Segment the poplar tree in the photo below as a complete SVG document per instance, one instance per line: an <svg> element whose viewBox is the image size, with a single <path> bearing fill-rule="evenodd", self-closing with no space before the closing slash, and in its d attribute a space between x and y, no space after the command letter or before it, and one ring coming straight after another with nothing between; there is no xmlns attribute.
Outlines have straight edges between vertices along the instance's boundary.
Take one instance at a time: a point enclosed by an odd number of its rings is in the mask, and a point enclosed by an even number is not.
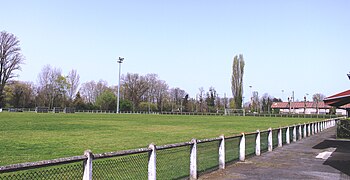
<svg viewBox="0 0 350 180"><path fill-rule="evenodd" d="M232 72L231 83L231 89L232 91L234 108L236 109L240 109L242 108L243 94L243 80L244 68L245 64L244 59L242 54L241 54L238 56L236 55L233 60Z"/></svg>

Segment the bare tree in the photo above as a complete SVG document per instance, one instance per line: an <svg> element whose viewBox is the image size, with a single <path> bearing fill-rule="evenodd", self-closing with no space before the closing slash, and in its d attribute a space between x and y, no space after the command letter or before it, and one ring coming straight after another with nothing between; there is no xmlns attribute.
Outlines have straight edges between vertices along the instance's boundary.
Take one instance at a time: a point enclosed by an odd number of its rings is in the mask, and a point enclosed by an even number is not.
<svg viewBox="0 0 350 180"><path fill-rule="evenodd" d="M164 101L168 96L168 92L167 92L169 88L165 81L161 80L158 80L158 81L155 86L155 97L157 102L157 106L159 111L163 111Z"/></svg>
<svg viewBox="0 0 350 180"><path fill-rule="evenodd" d="M81 88L80 89L81 94L85 102L93 104L96 102L97 97L103 93L104 91L108 89L108 85L106 81L100 80L100 81L96 83L95 81L90 81L82 84Z"/></svg>
<svg viewBox="0 0 350 180"><path fill-rule="evenodd" d="M75 69L71 70L68 74L67 79L69 85L68 90L68 97L71 102L74 96L77 92L79 86L79 82L80 78L79 74L77 74L77 70L73 70Z"/></svg>
<svg viewBox="0 0 350 180"><path fill-rule="evenodd" d="M96 85L97 84L93 81L88 81L90 82L83 83L81 86L79 92L80 90L81 95L85 102L89 103L93 103L95 102L94 93L94 89Z"/></svg>
<svg viewBox="0 0 350 180"><path fill-rule="evenodd" d="M245 62L244 61L243 56L241 53L238 57L237 54L234 58L233 63L232 70L231 87L233 96L234 104L235 108L239 109L242 108L243 94L243 78Z"/></svg>
<svg viewBox="0 0 350 180"><path fill-rule="evenodd" d="M4 96L3 94L6 83L11 79L17 76L14 72L16 70L21 70L21 66L19 65L23 64L24 58L22 54L21 53L20 42L15 35L5 32L7 31L3 31L1 32L0 33L0 108L1 108L4 102Z"/></svg>
<svg viewBox="0 0 350 180"><path fill-rule="evenodd" d="M147 91L148 91L149 87L147 79L143 76L138 75L140 74L135 74L129 73L125 76L122 76L122 84L124 88L123 88L125 92L125 97L131 101L133 105L133 110L136 110L138 107L141 101L142 96L144 96Z"/></svg>
<svg viewBox="0 0 350 180"><path fill-rule="evenodd" d="M57 68L53 68L49 65L45 65L38 77L38 93L40 97L41 95L41 101L40 105L42 105L47 106L51 108L55 106L64 106L66 94L67 93L68 85L66 78L61 74L61 70Z"/></svg>
<svg viewBox="0 0 350 180"><path fill-rule="evenodd" d="M312 98L313 98L313 102L315 107L316 107L316 114L319 114L319 102L323 101L325 97L326 96L320 93L315 93L317 94L314 94Z"/></svg>

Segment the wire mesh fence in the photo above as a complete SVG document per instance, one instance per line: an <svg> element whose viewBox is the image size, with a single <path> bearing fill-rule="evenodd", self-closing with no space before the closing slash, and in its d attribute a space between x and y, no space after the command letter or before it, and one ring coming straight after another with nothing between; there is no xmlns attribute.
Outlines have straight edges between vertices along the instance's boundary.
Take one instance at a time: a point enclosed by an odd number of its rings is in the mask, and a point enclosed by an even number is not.
<svg viewBox="0 0 350 180"><path fill-rule="evenodd" d="M273 144L272 142L273 148L279 147L278 146L278 135L279 129L273 129L272 132L272 140Z"/></svg>
<svg viewBox="0 0 350 180"><path fill-rule="evenodd" d="M185 146L168 149L161 150L157 151L157 178L160 179L181 179L189 177L190 155L190 150L191 146L187 145L189 146Z"/></svg>
<svg viewBox="0 0 350 180"><path fill-rule="evenodd" d="M129 180L136 179L147 179L148 175L148 152L143 153L125 156L109 158L107 159L98 159L93 161L93 179L131 179Z"/></svg>
<svg viewBox="0 0 350 180"><path fill-rule="evenodd" d="M200 174L207 171L212 171L218 169L218 163L219 165L218 157L218 153L219 141L217 140L218 141L214 141L197 144L197 161L198 165L197 169L199 173Z"/></svg>
<svg viewBox="0 0 350 180"><path fill-rule="evenodd" d="M265 152L268 151L268 131L264 131L260 133L260 140L261 146L260 144L261 148L261 152Z"/></svg>
<svg viewBox="0 0 350 180"><path fill-rule="evenodd" d="M285 144L287 144L287 142L286 138L288 134L287 133L287 128L282 128L282 142L283 146Z"/></svg>
<svg viewBox="0 0 350 180"><path fill-rule="evenodd" d="M45 167L38 169L26 170L14 172L6 173L1 173L0 176L0 180L29 180L33 179L40 180L47 180L68 179L66 180L75 179L82 179L83 175L83 163L81 162L75 162L77 163L73 163L62 165L58 165L50 167Z"/></svg>
<svg viewBox="0 0 350 180"><path fill-rule="evenodd" d="M231 163L238 160L239 158L239 150L240 136L236 136L231 138L225 139L225 162L227 163Z"/></svg>
<svg viewBox="0 0 350 180"><path fill-rule="evenodd" d="M252 134L249 134L245 135L246 146L245 147L245 155L247 156L251 156L255 155L255 151L256 145L255 147L256 142L255 144L256 140L256 133Z"/></svg>

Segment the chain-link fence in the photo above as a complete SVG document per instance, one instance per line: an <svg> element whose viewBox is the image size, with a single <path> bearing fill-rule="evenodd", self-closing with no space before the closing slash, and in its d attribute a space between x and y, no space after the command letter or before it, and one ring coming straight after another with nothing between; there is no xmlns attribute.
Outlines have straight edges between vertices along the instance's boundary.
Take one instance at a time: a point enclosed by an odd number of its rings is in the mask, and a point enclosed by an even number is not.
<svg viewBox="0 0 350 180"><path fill-rule="evenodd" d="M280 143L287 144L287 136L292 143L293 138L299 140L299 135L304 138L312 132L318 132L335 125L335 119L298 126L293 126L252 133L241 135L226 137L223 136L216 138L200 140L193 140L189 142L159 146L150 145L150 147L138 149L99 154L93 154L89 151L85 152L83 156L78 156L53 160L5 166L0 166L0 180L55 179L88 179L92 176L92 179L152 179L156 178L161 179L180 179L197 178L197 173L200 174L219 169L224 168L225 164L241 160L242 156L247 157L255 155L259 151L256 147L260 147L260 152L264 152L277 147ZM348 123L345 127L349 128L350 124ZM257 146L256 142L260 142L260 146Z"/></svg>
<svg viewBox="0 0 350 180"><path fill-rule="evenodd" d="M197 156L198 170L199 174L204 173L202 172L212 171L218 169L218 165L219 163L218 158L219 140L215 140L213 141L206 141L198 144L197 147Z"/></svg>
<svg viewBox="0 0 350 180"><path fill-rule="evenodd" d="M128 156L114 157L106 159L98 159L93 161L93 170L92 174L93 179L127 179L131 180L142 179L147 179L148 175L148 169L147 171L148 161L148 152L144 152L144 153L129 155Z"/></svg>
<svg viewBox="0 0 350 180"><path fill-rule="evenodd" d="M14 172L6 173L1 173L0 176L0 180L33 180L31 179L40 180L50 180L65 179L70 180L78 179L82 179L83 175L83 171L82 170L83 166L82 162L75 162L77 163L73 163L62 165L58 165L51 167L45 167L37 169L26 170Z"/></svg>
<svg viewBox="0 0 350 180"><path fill-rule="evenodd" d="M235 137L230 137L226 139L225 140L225 163L231 163L239 160L239 149L240 137L242 136L233 136Z"/></svg>
<svg viewBox="0 0 350 180"><path fill-rule="evenodd" d="M350 121L348 120L341 120L337 122L337 138L339 138L350 139Z"/></svg>

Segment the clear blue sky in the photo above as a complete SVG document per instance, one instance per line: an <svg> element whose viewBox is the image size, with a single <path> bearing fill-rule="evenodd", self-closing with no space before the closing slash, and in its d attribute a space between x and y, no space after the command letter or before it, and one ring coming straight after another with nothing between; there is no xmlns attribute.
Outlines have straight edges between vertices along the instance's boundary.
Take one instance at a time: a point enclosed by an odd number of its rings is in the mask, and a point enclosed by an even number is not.
<svg viewBox="0 0 350 180"><path fill-rule="evenodd" d="M122 67L122 74L127 72L143 74L156 73L172 87L179 87L185 90L193 97L199 92L198 88L203 87L207 91L210 86L214 86L220 95L232 96L230 82L233 55L243 54L246 62L244 78L244 97L250 97L250 86L261 95L265 93L286 99L294 90L296 99L300 100L307 94L322 93L328 96L350 88L350 82L346 76L350 69L350 0L327 0L251 1L247 0L207 1L199 0L151 1L76 1L66 0L48 1L44 0L40 1L25 0L19 1L0 0L1 12L0 29L13 33L20 39L23 53L26 58L19 80L36 82L39 73L44 65L48 64L62 69L65 74L72 69L77 69L81 83L92 80L104 79L111 85L117 85L118 68L116 61L118 56L126 57Z"/></svg>

